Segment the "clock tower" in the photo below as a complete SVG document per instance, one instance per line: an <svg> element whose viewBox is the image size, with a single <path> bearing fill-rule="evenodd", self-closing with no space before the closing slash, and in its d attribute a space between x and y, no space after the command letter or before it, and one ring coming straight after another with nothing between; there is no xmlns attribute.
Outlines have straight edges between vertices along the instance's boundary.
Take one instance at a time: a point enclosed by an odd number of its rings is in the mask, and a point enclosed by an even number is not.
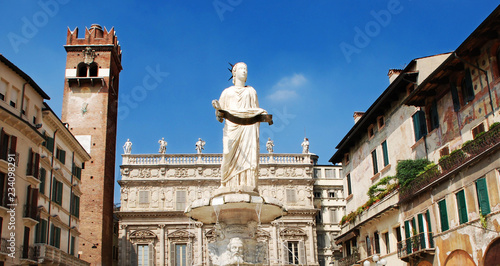
<svg viewBox="0 0 500 266"><path fill-rule="evenodd" d="M117 118L119 74L122 69L121 62L121 50L113 28L109 31L94 23L90 28L85 28L85 38L78 38L78 28L72 31L68 29L66 46L67 56L62 113L61 120L66 123L69 129L91 156L90 161L86 162L82 171L82 193L79 218L80 222L79 232L81 233L79 247L81 254L80 258L94 265L112 265L113 243L113 222L114 182Z"/></svg>

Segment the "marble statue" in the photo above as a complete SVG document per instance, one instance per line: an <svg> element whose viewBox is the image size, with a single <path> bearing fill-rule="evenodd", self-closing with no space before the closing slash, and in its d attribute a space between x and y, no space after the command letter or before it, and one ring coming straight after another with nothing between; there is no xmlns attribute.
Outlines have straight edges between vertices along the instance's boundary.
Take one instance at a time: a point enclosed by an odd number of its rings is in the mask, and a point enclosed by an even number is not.
<svg viewBox="0 0 500 266"><path fill-rule="evenodd" d="M269 153L273 153L273 149L274 145L273 140L272 142L271 138L268 138L268 141L266 143L266 148L268 152Z"/></svg>
<svg viewBox="0 0 500 266"><path fill-rule="evenodd" d="M216 111L216 116L219 122L226 120L223 132L223 158L221 166L221 188L230 188L231 191L235 191L242 187L246 187L253 191L257 191L257 186L259 155L259 132L260 122L267 122L272 125L272 116L267 114L267 111L259 107L257 93L253 87L245 85L247 78L247 65L241 62L234 65L232 69L233 86L226 88L221 95L219 101L213 99L212 104Z"/></svg>
<svg viewBox="0 0 500 266"><path fill-rule="evenodd" d="M127 140L124 145L123 147L124 151L124 154L131 154L132 141L131 143L130 139L127 139Z"/></svg>
<svg viewBox="0 0 500 266"><path fill-rule="evenodd" d="M309 152L309 143L308 138L304 138L304 140L301 145L303 149L302 152L304 154L308 154Z"/></svg>
<svg viewBox="0 0 500 266"><path fill-rule="evenodd" d="M162 139L157 142L160 144L159 153L161 154L165 154L166 152L167 143L164 139L163 137Z"/></svg>
<svg viewBox="0 0 500 266"><path fill-rule="evenodd" d="M198 154L201 154L202 152L203 149L204 151L205 142L206 141L204 141L200 138L199 138L195 145L196 146L195 150L196 149Z"/></svg>

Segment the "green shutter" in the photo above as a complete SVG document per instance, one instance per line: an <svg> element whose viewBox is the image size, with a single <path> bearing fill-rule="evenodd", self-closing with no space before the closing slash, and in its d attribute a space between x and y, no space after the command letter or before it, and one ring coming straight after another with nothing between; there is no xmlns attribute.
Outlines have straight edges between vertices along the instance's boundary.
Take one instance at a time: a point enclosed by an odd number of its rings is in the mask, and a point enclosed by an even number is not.
<svg viewBox="0 0 500 266"><path fill-rule="evenodd" d="M433 237L431 223L430 214L429 210L427 210L426 215L428 229L429 235L429 240L430 248L434 248L433 241Z"/></svg>
<svg viewBox="0 0 500 266"><path fill-rule="evenodd" d="M419 125L421 137L427 135L427 128L426 123L425 112L421 110L418 112L419 116Z"/></svg>
<svg viewBox="0 0 500 266"><path fill-rule="evenodd" d="M61 182L56 182L58 183L57 190L57 204L58 202L61 206L62 205L62 201L63 187L63 183Z"/></svg>
<svg viewBox="0 0 500 266"><path fill-rule="evenodd" d="M414 132L415 137L415 141L418 141L421 137L419 129L419 117L418 112L412 116L413 120Z"/></svg>
<svg viewBox="0 0 500 266"><path fill-rule="evenodd" d="M348 195L351 195L352 193L351 185L351 181L350 174L348 174L347 177L347 183L348 191Z"/></svg>
<svg viewBox="0 0 500 266"><path fill-rule="evenodd" d="M446 202L447 201L443 200L438 203L440 215L441 225L441 231L443 232L448 230L449 228L447 213Z"/></svg>
<svg viewBox="0 0 500 266"><path fill-rule="evenodd" d="M417 217L418 221L418 225L420 237L419 236L420 240L421 248L424 249L426 248L425 237L425 227L423 218L423 214L418 214Z"/></svg>
<svg viewBox="0 0 500 266"><path fill-rule="evenodd" d="M468 222L468 218L466 205L464 191L463 189L456 194L458 209L459 214L459 218L460 224L462 224Z"/></svg>
<svg viewBox="0 0 500 266"><path fill-rule="evenodd" d="M410 254L412 250L411 243L411 237L410 224L409 220L408 220L404 222L405 226L405 234L406 248L407 254Z"/></svg>
<svg viewBox="0 0 500 266"><path fill-rule="evenodd" d="M41 243L47 243L47 220L42 219L41 222Z"/></svg>
<svg viewBox="0 0 500 266"><path fill-rule="evenodd" d="M43 168L41 168L40 171L40 182L39 189L40 193L45 194L45 186L46 170Z"/></svg>
<svg viewBox="0 0 500 266"><path fill-rule="evenodd" d="M40 223L39 223L35 225L35 243L40 243L40 236L41 232L40 225L41 227Z"/></svg>
<svg viewBox="0 0 500 266"><path fill-rule="evenodd" d="M53 177L52 180L52 201L55 202L56 202L57 196L57 181L55 177Z"/></svg>
<svg viewBox="0 0 500 266"><path fill-rule="evenodd" d="M455 112L458 112L460 109L460 102L458 92L455 84L454 83L450 83L450 85L452 97L454 109Z"/></svg>
<svg viewBox="0 0 500 266"><path fill-rule="evenodd" d="M50 240L49 244L53 246L54 246L55 232L55 228L54 224L51 224L50 231Z"/></svg>
<svg viewBox="0 0 500 266"><path fill-rule="evenodd" d="M76 255L74 254L75 246L75 237L73 236L71 237L70 250L70 255Z"/></svg>
<svg viewBox="0 0 500 266"><path fill-rule="evenodd" d="M432 104L431 113L431 125L432 129L438 128L439 126L439 118L438 113L437 102L434 100Z"/></svg>
<svg viewBox="0 0 500 266"><path fill-rule="evenodd" d="M486 180L485 178L481 178L476 181L476 189L478 197L479 207L481 211L482 215L486 215L490 213L491 211L489 201L487 185Z"/></svg>
<svg viewBox="0 0 500 266"><path fill-rule="evenodd" d="M371 154L372 156L373 169L373 173L374 175L378 173L378 167L377 160L378 162L377 157L376 150L373 150Z"/></svg>
<svg viewBox="0 0 500 266"><path fill-rule="evenodd" d="M47 148L52 154L54 151L54 138L48 137L47 138Z"/></svg>
<svg viewBox="0 0 500 266"><path fill-rule="evenodd" d="M56 229L55 232L56 232L55 239L56 247L59 248L60 248L60 241L61 229L57 227L54 229Z"/></svg>
<svg viewBox="0 0 500 266"><path fill-rule="evenodd" d="M62 164L65 164L66 154L66 152L65 151L61 149L60 152L60 159L59 159Z"/></svg>
<svg viewBox="0 0 500 266"><path fill-rule="evenodd" d="M387 141L384 141L382 144L383 156L384 162L384 166L387 166L389 163L389 158L388 154Z"/></svg>

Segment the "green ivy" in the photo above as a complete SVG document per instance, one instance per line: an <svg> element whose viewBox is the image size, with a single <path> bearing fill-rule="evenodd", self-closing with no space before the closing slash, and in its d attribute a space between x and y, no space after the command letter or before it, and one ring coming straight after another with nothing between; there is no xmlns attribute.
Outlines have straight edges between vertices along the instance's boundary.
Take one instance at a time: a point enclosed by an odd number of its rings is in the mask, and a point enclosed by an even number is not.
<svg viewBox="0 0 500 266"><path fill-rule="evenodd" d="M408 185L411 181L415 179L419 173L423 171L427 165L431 164L430 160L424 159L419 159L415 160L404 160L399 162L396 169L396 176L398 180L400 185L404 187L404 186Z"/></svg>

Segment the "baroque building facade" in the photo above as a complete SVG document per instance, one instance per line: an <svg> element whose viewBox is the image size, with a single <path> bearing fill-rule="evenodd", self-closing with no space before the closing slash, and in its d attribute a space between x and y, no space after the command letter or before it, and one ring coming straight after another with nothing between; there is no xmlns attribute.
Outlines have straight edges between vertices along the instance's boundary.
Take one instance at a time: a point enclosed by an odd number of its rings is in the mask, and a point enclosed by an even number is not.
<svg viewBox="0 0 500 266"><path fill-rule="evenodd" d="M121 207L116 213L119 218L119 265L210 265L208 244L215 240L214 225L200 223L189 218L183 213L192 201L203 198L209 199L220 185L220 165L223 154L148 154L144 155L122 154L121 178L118 182L121 187ZM329 242L339 230L337 219L343 212L343 194L339 170L340 166L316 166L317 156L313 154L260 154L260 164L259 191L260 195L273 197L285 204L287 212L283 216L268 224L259 224L256 234L264 247L266 259L269 265L301 264L306 265L335 265L335 257L340 249ZM318 232L324 241L318 249ZM319 195L315 198L314 193L321 193L324 197ZM320 212L322 202L326 207ZM324 185L323 180L329 185Z"/></svg>
<svg viewBox="0 0 500 266"><path fill-rule="evenodd" d="M421 63L427 58L413 60L404 70L390 70L391 84L358 121L340 143L330 162L343 162L344 182L347 193L347 215L343 218L341 232L336 241L344 247L341 265L383 265L382 260L389 265L415 265L419 266L440 265L495 265L499 262L500 247L499 228L500 218L500 143L499 105L500 85L500 8L497 8L454 52L435 56L437 60L423 68ZM425 168L417 165L425 162ZM403 161L405 166L400 168Z"/></svg>

